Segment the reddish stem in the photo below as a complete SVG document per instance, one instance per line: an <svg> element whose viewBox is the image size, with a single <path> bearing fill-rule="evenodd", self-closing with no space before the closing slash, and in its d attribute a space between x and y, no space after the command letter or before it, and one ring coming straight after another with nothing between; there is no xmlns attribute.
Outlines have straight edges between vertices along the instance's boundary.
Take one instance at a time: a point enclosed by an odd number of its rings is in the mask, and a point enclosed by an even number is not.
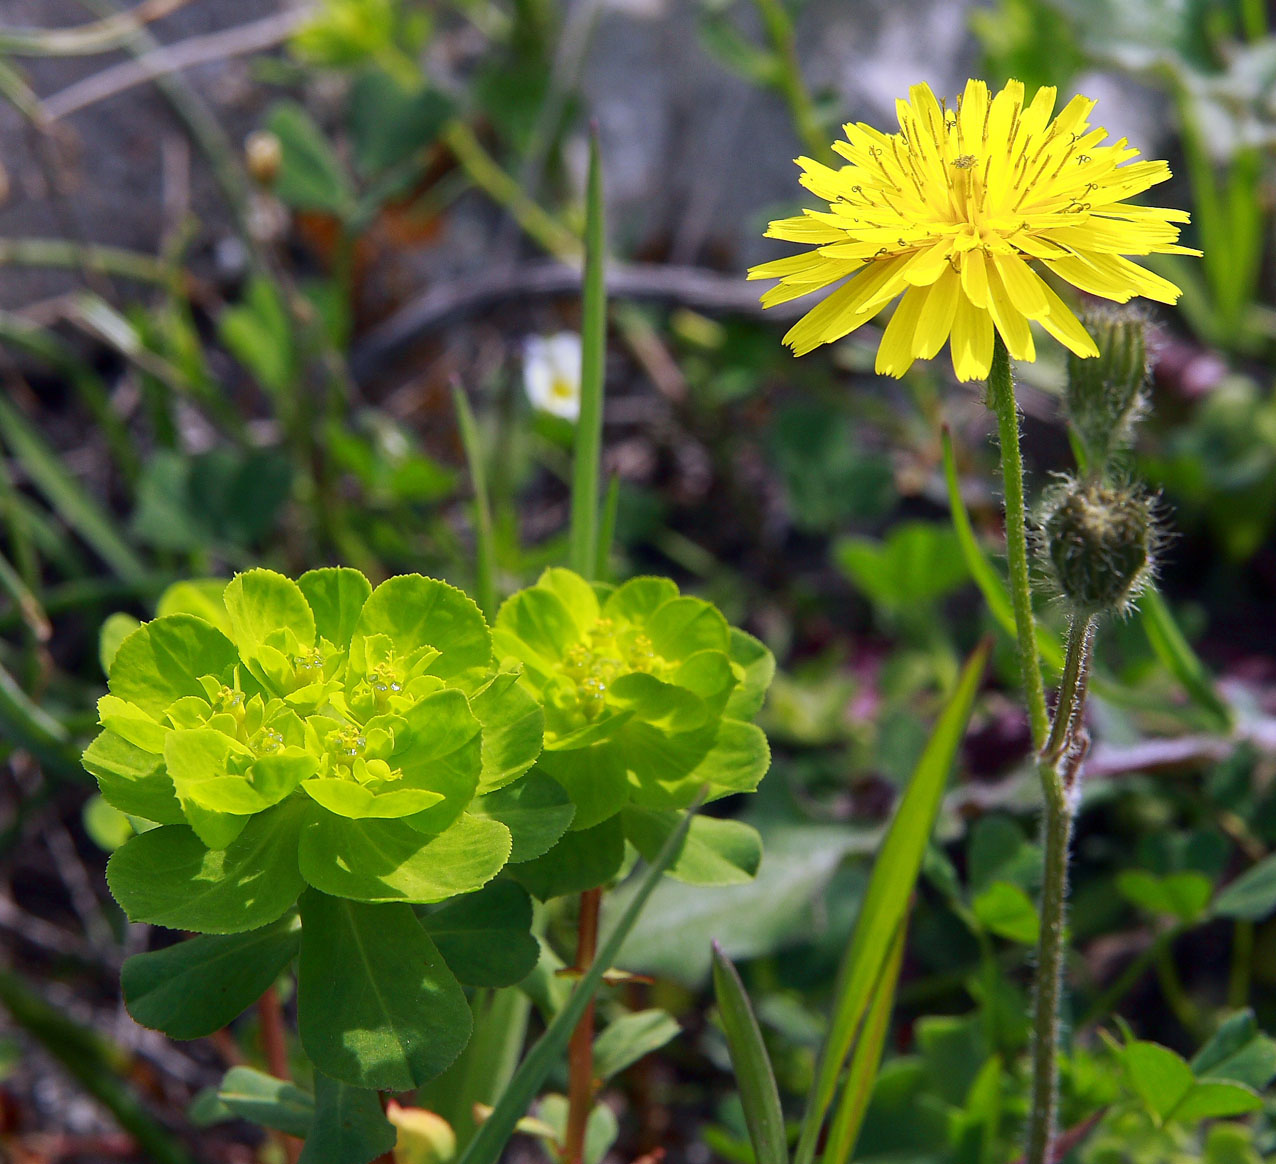
<svg viewBox="0 0 1276 1164"><path fill-rule="evenodd" d="M569 1107L563 1150L563 1164L583 1164L586 1128L594 1097L593 1059L594 1005L591 1000L574 1031L569 1046ZM596 954L601 893L601 887L582 892L578 928L578 941L575 972L582 975L592 964Z"/></svg>

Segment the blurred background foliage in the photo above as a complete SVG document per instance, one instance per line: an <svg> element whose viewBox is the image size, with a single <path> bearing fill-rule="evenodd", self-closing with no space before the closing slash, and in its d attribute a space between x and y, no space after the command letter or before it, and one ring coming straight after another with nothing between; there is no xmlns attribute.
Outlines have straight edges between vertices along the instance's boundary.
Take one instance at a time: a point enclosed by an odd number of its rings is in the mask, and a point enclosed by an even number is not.
<svg viewBox="0 0 1276 1164"><path fill-rule="evenodd" d="M1276 45L1265 0L993 0L985 4L844 5L756 0L321 0L269 10L231 0L151 0L125 16L108 0L12 3L0 27L0 305L0 922L6 954L0 973L0 1132L34 1159L57 1159L49 1135L82 1136L85 1156L242 1160L278 1149L242 1123L192 1130L212 1109L191 1100L228 1065L262 1054L252 1016L217 1040L176 1048L127 1021L115 992L120 960L157 939L124 921L103 889L104 855L126 835L78 765L103 687L98 631L147 617L169 583L263 564L289 572L342 561L375 578L416 570L471 588L475 579L471 478L451 402L458 385L476 410L503 594L565 557L571 421L534 410L523 389L525 338L577 328L585 127L598 118L612 212L604 474L618 483L610 573L667 572L768 642L782 662L765 716L776 765L746 813L767 844L758 880L721 892L663 886L624 951L624 969L655 975L620 994L677 1016L685 1036L616 1076L605 1094L617 1121L598 1142L628 1160L662 1146L671 1160L749 1159L722 1036L705 994L712 936L741 964L786 1092L808 1087L835 971L879 835L968 650L994 630L951 517L941 429L951 432L956 495L982 552L997 565L1000 511L986 409L935 362L898 383L873 376L871 336L794 362L741 278L766 220L801 205L787 160L802 151L823 158L841 120L888 120L891 99L919 79L952 93L968 73L1099 95L1106 125L1172 162L1160 199L1193 212L1185 238L1205 259L1160 258L1183 301L1153 315L1152 406L1129 472L1153 481L1174 534L1159 568L1163 600L1104 632L1094 690L1095 749L1076 849L1072 1022L1063 1111L1081 1161L1256 1161L1276 1152L1276 1045L1261 1031L1276 1028L1276 298L1272 293ZM915 904L894 1024L857 1160L1008 1161L1021 1111L1028 950L1035 939L1034 791L1009 639L1001 633ZM1058 406L1062 355L1048 350L1020 373L1032 494L1071 460ZM1262 1098L1244 1122L1182 1097L1200 1080L1236 1080ZM557 1004L541 978L527 990L547 1015ZM1183 1056L1170 1064L1137 1040L1155 1040ZM561 953L568 918L545 918ZM1039 617L1058 632L1062 616L1043 599ZM1161 1084L1186 1079L1173 1104Z"/></svg>

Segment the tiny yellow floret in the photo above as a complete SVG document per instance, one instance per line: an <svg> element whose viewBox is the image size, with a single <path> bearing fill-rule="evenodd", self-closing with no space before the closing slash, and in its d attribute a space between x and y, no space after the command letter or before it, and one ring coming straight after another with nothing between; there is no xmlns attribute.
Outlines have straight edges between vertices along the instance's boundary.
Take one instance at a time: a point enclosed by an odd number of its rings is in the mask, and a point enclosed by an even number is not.
<svg viewBox="0 0 1276 1164"><path fill-rule="evenodd" d="M862 123L844 125L845 139L832 148L850 163L835 169L801 156L802 184L830 207L770 223L767 236L810 245L812 250L753 267L748 278L781 280L761 298L767 307L842 283L791 328L783 339L798 356L849 334L902 294L880 342L876 371L901 377L917 358L933 358L949 341L954 370L961 381L988 377L996 330L1015 359L1036 359L1030 319L1081 358L1099 354L1089 334L1040 273L1040 267L1083 291L1121 303L1138 296L1173 304L1180 288L1125 257L1160 253L1201 254L1176 242L1187 212L1132 204L1126 200L1171 177L1165 161L1130 161L1140 153L1123 138L1106 145L1107 130L1088 127L1094 101L1077 95L1052 119L1057 90L1043 86L1027 105L1023 83L1011 81L993 97L984 81L970 80L953 110L939 101L926 84L911 87L908 101L897 101L900 132L888 135Z"/></svg>

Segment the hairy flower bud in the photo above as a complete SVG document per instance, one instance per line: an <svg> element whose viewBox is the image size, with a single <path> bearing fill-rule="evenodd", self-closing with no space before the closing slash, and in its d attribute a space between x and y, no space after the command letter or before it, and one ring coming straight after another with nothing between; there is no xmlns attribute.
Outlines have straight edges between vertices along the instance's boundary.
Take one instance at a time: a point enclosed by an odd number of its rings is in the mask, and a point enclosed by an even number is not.
<svg viewBox="0 0 1276 1164"><path fill-rule="evenodd" d="M1093 481L1067 481L1052 495L1040 531L1044 563L1062 596L1080 616L1110 612L1124 613L1142 589L1150 573L1157 531L1150 497L1135 488L1112 488Z"/></svg>
<svg viewBox="0 0 1276 1164"><path fill-rule="evenodd" d="M1129 443L1133 426L1142 411L1147 370L1147 350L1144 319L1135 311L1118 307L1096 309L1085 316L1085 325L1100 351L1098 359L1085 359L1069 354L1065 407L1070 421L1079 436L1092 469L1101 473L1108 465L1113 456Z"/></svg>

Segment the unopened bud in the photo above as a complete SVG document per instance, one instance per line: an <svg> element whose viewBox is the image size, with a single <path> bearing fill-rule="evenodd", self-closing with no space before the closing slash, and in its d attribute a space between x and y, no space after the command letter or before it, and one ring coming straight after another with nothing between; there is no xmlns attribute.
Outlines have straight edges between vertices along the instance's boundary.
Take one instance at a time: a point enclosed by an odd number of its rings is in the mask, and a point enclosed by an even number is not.
<svg viewBox="0 0 1276 1164"><path fill-rule="evenodd" d="M1129 443L1133 426L1142 411L1148 367L1145 322L1134 310L1120 307L1105 307L1085 314L1084 323L1099 350L1099 357L1082 359L1070 354L1068 360L1068 380L1065 397L1067 414L1083 445L1091 470L1100 473L1107 468L1113 456Z"/></svg>
<svg viewBox="0 0 1276 1164"><path fill-rule="evenodd" d="M439 1115L421 1108L401 1106L391 1099L386 1108L386 1117L396 1127L397 1137L393 1152L394 1164L446 1164L455 1156L457 1145L455 1134L450 1124Z"/></svg>
<svg viewBox="0 0 1276 1164"><path fill-rule="evenodd" d="M258 130L250 134L245 141L244 148L247 167L254 180L261 185L268 187L273 185L277 178L282 164L282 146L280 140L273 132Z"/></svg>
<svg viewBox="0 0 1276 1164"><path fill-rule="evenodd" d="M1079 615L1091 615L1106 612L1125 612L1142 589L1150 573L1157 532L1150 497L1134 488L1110 488L1092 480L1084 482L1067 481L1051 498L1041 530L1045 563L1063 597Z"/></svg>

